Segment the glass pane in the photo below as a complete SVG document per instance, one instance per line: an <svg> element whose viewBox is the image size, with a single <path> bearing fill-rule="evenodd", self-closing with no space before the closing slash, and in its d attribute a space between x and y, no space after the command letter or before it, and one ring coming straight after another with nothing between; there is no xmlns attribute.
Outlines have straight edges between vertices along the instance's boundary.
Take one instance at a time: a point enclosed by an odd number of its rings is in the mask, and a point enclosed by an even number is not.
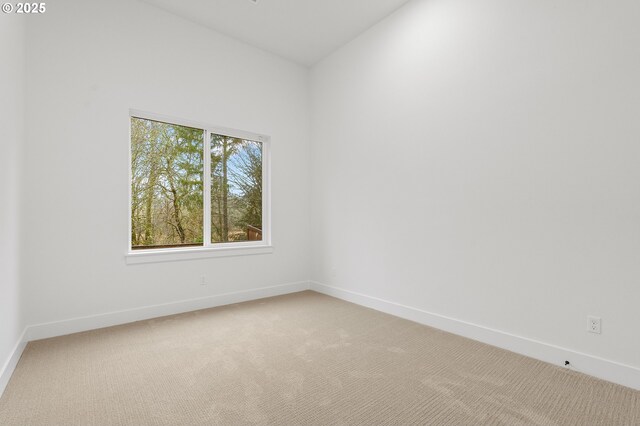
<svg viewBox="0 0 640 426"><path fill-rule="evenodd" d="M262 241L262 143L215 134L211 134L211 225L212 243L219 243L241 241Z"/></svg>
<svg viewBox="0 0 640 426"><path fill-rule="evenodd" d="M197 246L203 245L203 154L204 134L203 130L144 119L131 117L131 142L132 174L131 191L132 249L142 249Z"/></svg>

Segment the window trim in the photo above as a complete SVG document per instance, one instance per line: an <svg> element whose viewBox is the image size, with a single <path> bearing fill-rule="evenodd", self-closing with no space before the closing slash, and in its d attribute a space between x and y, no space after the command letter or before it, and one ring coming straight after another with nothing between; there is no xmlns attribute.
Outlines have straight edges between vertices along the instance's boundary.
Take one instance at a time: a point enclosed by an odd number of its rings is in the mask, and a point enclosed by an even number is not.
<svg viewBox="0 0 640 426"><path fill-rule="evenodd" d="M246 131L211 125L166 115L158 114L134 109L130 109L128 114L129 122L129 136L128 169L129 173L128 188L129 193L127 214L128 228L128 243L125 258L127 264L150 263L196 259L231 256L266 254L273 252L271 229L271 140L270 136ZM131 163L131 118L139 118L200 129L204 131L203 198L203 247L198 247L159 249L132 250L131 193L132 170ZM218 243L211 243L211 143L210 134L218 134L262 143L262 241L253 241Z"/></svg>

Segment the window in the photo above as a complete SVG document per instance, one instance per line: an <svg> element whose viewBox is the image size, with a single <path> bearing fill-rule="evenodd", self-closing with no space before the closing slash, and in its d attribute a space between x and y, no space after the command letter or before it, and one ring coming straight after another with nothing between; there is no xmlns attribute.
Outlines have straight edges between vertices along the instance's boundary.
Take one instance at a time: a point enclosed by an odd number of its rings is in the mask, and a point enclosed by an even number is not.
<svg viewBox="0 0 640 426"><path fill-rule="evenodd" d="M129 256L156 254L169 254L263 247L269 247L268 210L268 164L269 142L267 137L246 132L215 128L147 114L132 112L130 117L131 157L130 239Z"/></svg>

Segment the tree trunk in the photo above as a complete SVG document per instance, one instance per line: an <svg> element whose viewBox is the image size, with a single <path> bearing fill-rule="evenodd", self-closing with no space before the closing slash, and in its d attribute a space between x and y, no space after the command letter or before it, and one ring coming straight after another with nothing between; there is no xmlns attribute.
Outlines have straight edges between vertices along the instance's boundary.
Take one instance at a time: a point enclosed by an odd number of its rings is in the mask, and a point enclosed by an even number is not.
<svg viewBox="0 0 640 426"><path fill-rule="evenodd" d="M135 219L137 215L135 210L133 209L132 208L131 221L131 245L134 246L140 245L139 244L135 227L136 221Z"/></svg>
<svg viewBox="0 0 640 426"><path fill-rule="evenodd" d="M174 186L172 181L171 184L171 191L173 198L172 202L174 218L176 225L176 230L180 239L180 241L183 245L186 241L186 236L184 228L182 224L179 204L177 192Z"/></svg>
<svg viewBox="0 0 640 426"><path fill-rule="evenodd" d="M148 185L146 189L145 212L144 239L144 245L148 246L153 245L154 241L153 228L153 202L156 183L157 177L156 167L152 164L149 176Z"/></svg>

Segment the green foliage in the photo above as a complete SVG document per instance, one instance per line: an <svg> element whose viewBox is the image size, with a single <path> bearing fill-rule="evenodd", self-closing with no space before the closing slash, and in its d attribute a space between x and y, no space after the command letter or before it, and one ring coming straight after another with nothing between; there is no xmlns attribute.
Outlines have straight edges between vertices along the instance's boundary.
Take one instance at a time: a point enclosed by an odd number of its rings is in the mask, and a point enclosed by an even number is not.
<svg viewBox="0 0 640 426"><path fill-rule="evenodd" d="M247 227L251 226L262 229L262 143L214 134L211 134L211 145L212 183L211 200L212 212L211 216L212 242L240 241L247 239Z"/></svg>
<svg viewBox="0 0 640 426"><path fill-rule="evenodd" d="M195 244L203 241L203 214L202 210L203 178L203 130L142 119L132 118L131 127L132 162L132 246L147 246L189 244Z"/></svg>
<svg viewBox="0 0 640 426"><path fill-rule="evenodd" d="M233 182L241 192L244 203L244 210L240 219L241 223L260 229L262 228L262 150L261 144L249 141L245 141L243 149L239 150L237 154L234 158L235 165L232 177Z"/></svg>
<svg viewBox="0 0 640 426"><path fill-rule="evenodd" d="M132 246L136 248L171 245L190 245L203 243L203 172L204 130L132 117L131 122L131 155L132 165L131 196ZM211 224L212 242L242 241L248 239L248 226L262 229L262 143L213 134L211 134Z"/></svg>

